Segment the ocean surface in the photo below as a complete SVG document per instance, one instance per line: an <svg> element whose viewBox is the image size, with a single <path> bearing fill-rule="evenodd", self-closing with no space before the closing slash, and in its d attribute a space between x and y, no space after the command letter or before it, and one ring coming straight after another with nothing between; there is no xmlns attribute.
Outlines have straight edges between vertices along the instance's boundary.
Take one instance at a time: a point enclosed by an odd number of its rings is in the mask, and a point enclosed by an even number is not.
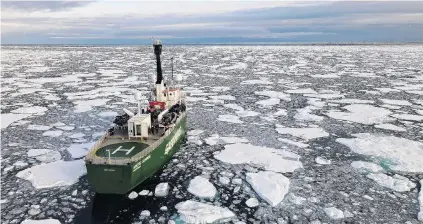
<svg viewBox="0 0 423 224"><path fill-rule="evenodd" d="M170 58L175 57L175 73L183 75L182 86L187 95L188 109L188 134L179 151L166 166L150 179L125 195L96 195L87 182L83 157L100 136L112 123L114 116L124 113L123 107L135 111L137 106L132 93L138 89L147 98L156 67L152 46L1 46L1 223L169 223L208 223L220 221L231 223L419 223L418 218L423 219L423 193L418 194L422 190L423 177L423 45L265 46L163 46L162 56L165 79L170 80ZM155 193L156 185L167 182L169 187L166 197L158 197Z"/></svg>

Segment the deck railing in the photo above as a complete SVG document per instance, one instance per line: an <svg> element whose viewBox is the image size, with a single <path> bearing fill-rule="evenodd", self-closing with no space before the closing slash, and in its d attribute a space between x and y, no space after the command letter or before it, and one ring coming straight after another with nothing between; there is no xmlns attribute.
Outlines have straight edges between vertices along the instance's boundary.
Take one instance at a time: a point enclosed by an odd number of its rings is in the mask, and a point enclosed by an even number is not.
<svg viewBox="0 0 423 224"><path fill-rule="evenodd" d="M95 144L87 155L85 159L87 162L91 162L93 164L100 164L123 165L128 165L132 163L140 160L148 155L156 148L161 144L162 144L166 137L168 137L175 127L176 125L171 128L167 130L166 130L165 134L156 141L143 150L132 157L128 158L129 157L113 157L109 159L110 158L99 157L95 155L96 152L100 147L104 141L108 136L110 137L108 132L106 130L106 132ZM176 122L174 123L178 124L182 119L186 117L186 112L183 112Z"/></svg>

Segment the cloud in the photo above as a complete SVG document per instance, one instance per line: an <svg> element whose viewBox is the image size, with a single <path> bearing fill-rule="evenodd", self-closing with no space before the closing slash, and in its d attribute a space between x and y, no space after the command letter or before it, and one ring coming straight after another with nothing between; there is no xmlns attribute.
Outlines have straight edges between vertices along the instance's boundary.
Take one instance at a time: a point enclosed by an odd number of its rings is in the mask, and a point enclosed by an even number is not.
<svg viewBox="0 0 423 224"><path fill-rule="evenodd" d="M13 9L19 11L61 11L66 10L72 8L79 7L90 4L93 1L2 1L1 3L2 11L4 8L9 9Z"/></svg>
<svg viewBox="0 0 423 224"><path fill-rule="evenodd" d="M423 2L405 2L379 1L375 2L351 1L314 2L310 1L292 2L248 2L241 4L237 2L196 2L191 4L174 2L166 3L168 7L163 7L163 2L156 3L150 2L120 2L99 1L89 4L68 6L67 10L59 11L60 6L48 6L58 10L42 11L30 11L22 13L10 8L2 9L2 43L96 43L140 43L149 41L151 36L160 37L171 43L184 43L190 40L194 43L223 42L241 41L246 42L307 42L356 41L423 41L421 30L423 23Z"/></svg>

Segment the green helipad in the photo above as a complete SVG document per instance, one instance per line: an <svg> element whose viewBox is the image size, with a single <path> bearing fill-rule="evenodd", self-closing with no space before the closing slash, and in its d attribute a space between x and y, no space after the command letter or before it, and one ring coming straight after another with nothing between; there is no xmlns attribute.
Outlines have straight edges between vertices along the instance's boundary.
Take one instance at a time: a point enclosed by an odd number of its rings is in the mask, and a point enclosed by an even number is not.
<svg viewBox="0 0 423 224"><path fill-rule="evenodd" d="M108 157L110 151L110 157L131 157L140 152L149 146L150 145L138 142L122 142L124 143L119 143L108 145L98 149L95 154L100 157Z"/></svg>

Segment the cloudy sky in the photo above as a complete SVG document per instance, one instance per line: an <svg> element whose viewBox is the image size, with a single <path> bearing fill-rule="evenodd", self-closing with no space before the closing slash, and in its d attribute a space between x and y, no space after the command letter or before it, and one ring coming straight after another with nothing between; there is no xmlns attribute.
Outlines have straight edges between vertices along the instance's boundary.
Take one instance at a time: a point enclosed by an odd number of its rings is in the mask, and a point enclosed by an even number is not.
<svg viewBox="0 0 423 224"><path fill-rule="evenodd" d="M399 42L423 41L423 1L345 1L341 0L325 1L202 1L113 1L109 0L89 1L3 1L1 3L1 44L134 44L151 43L151 37L159 38L168 43L270 43L293 42Z"/></svg>

